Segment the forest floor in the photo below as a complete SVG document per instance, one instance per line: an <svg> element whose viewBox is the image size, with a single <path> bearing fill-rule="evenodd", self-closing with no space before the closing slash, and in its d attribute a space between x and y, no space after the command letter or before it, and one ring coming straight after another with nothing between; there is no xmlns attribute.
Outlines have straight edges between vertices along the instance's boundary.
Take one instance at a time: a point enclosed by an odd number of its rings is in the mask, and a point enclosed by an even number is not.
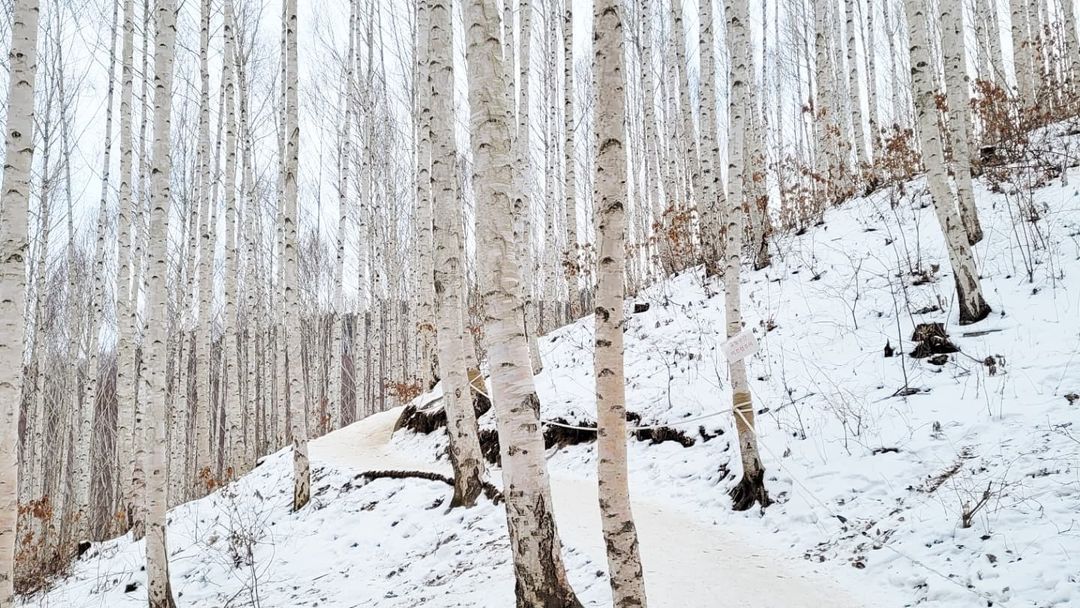
<svg viewBox="0 0 1080 608"><path fill-rule="evenodd" d="M633 298L649 310L629 315L626 328L627 406L645 424L666 424L680 441L631 441L628 464L652 605L709 608L750 602L757 608L830 605L951 608L1048 608L1080 605L1080 292L1080 169L1055 170L1035 164L1014 169L1006 182L984 178L975 185L985 239L974 248L992 316L972 326L958 326L948 257L922 178L893 186L827 211L821 224L796 233L774 235L772 266L743 276L743 313L761 348L748 362L766 481L774 505L763 511L733 512L727 494L738 472L724 354L724 306L720 286L695 269L659 281ZM404 467L446 471L445 434L388 433L394 413L384 413L312 443L314 471L312 505L291 513L291 456L287 450L269 456L252 472L221 491L170 511L171 572L180 607L264 606L502 608L513 605L513 577L503 509L483 499L476 508L447 510L450 488L439 481L362 478L356 470ZM569 579L587 607L611 605L591 478L596 468L595 444L585 443L547 451ZM26 606L83 608L145 605L143 548L126 537L96 544L50 592L24 600ZM537 377L543 418L585 425L595 420L591 315L540 338L545 367ZM956 351L915 359L914 327L921 323L941 323ZM1075 158L1080 142L1051 128L1033 146L1056 150L1054 158ZM479 419L482 430L495 428L490 412Z"/></svg>
<svg viewBox="0 0 1080 608"><path fill-rule="evenodd" d="M634 497L633 508L640 541L650 606L677 608L704 605L709 601L709 586L718 585L723 588L724 605L734 607L782 606L790 608L815 607L828 605L844 608L860 606L836 581L813 571L806 562L772 554L743 534L698 520L691 512L654 498ZM394 408L312 442L312 459L340 468L364 471L391 469L405 471L423 471L451 475L450 468L445 460L421 459L390 444L393 428L402 408ZM552 478L552 490L559 536L567 546L587 554L595 563L604 563L605 557L595 479L576 478L556 472Z"/></svg>

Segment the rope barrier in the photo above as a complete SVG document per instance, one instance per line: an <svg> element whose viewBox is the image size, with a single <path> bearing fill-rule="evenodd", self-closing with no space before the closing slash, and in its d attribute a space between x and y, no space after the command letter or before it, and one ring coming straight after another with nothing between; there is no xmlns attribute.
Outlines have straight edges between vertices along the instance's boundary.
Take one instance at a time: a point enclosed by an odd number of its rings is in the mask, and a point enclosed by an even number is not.
<svg viewBox="0 0 1080 608"><path fill-rule="evenodd" d="M1006 603L1002 600L976 590L926 564L920 560L890 545L888 541L873 536L853 525L851 529L861 536L871 541L876 545L889 550L900 557L946 581L976 596L992 605L1007 607ZM783 462L763 441L756 442L773 460L778 467L789 475L793 482L801 491L824 509L830 518L834 518L843 524L847 524L847 518L833 511L826 502L804 484L798 478L791 470L784 466ZM754 425L749 422L741 411L735 410L735 414L740 417L756 438L760 439Z"/></svg>
<svg viewBox="0 0 1080 608"><path fill-rule="evenodd" d="M1008 606L1004 601L976 590L926 564L920 560L890 545L888 541L873 536L865 531L854 526L850 527L859 535L871 541L876 545L889 550L898 556L990 604L987 605ZM756 442L772 459L777 466L789 475L795 485L809 498L818 504L832 518L837 520L846 525L849 519L832 510L827 503L805 485L791 470L784 466L783 461L761 441ZM750 423L744 413L736 407L726 409L700 416L675 422L626 428L627 432L631 432L683 425L732 413L739 417L755 436L760 439L754 424ZM596 432L597 428L564 423L553 420L541 419L540 423L547 426L555 426L574 430ZM469 387L477 393L491 400L488 394L470 382ZM753 398L758 398L747 382L747 387ZM738 405L750 405L753 399L748 399Z"/></svg>

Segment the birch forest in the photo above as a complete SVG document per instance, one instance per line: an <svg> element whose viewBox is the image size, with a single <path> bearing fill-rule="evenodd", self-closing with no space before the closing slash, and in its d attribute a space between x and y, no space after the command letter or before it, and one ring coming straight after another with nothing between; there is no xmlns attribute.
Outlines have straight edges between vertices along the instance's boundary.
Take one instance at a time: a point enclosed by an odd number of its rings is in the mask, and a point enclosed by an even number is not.
<svg viewBox="0 0 1080 608"><path fill-rule="evenodd" d="M1078 298L1080 195L1068 182L1080 160L1080 42L1076 0L8 0L2 3L4 163L0 204L0 606L476 606L538 608L679 606L1066 606L1079 601L1075 523L1080 333ZM1006 550L1050 540L1061 533L1061 555ZM1065 473L1052 490L1033 471Z"/></svg>

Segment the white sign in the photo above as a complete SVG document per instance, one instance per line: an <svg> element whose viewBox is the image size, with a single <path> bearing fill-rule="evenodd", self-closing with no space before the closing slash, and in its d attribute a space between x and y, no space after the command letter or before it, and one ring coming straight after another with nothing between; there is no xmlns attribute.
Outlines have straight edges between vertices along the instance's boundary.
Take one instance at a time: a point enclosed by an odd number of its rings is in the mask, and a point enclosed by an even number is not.
<svg viewBox="0 0 1080 608"><path fill-rule="evenodd" d="M735 335L721 345L721 349L727 360L732 362L744 359L753 355L758 351L758 347L756 339L751 329L747 328Z"/></svg>

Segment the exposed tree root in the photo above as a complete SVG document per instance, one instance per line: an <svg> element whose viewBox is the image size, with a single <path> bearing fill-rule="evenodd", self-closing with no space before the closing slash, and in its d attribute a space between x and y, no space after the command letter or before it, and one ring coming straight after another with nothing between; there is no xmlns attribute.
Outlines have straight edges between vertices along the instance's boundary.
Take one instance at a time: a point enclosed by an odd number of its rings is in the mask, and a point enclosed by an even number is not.
<svg viewBox="0 0 1080 608"><path fill-rule="evenodd" d="M764 470L760 470L755 474L750 476L744 475L740 482L728 493L733 502L733 509L737 511L745 511L751 509L755 503L759 503L762 509L768 507L771 503L764 484Z"/></svg>
<svg viewBox="0 0 1080 608"><path fill-rule="evenodd" d="M454 478L433 472L421 471L381 470L364 472L355 476L353 479L371 481L378 479L421 479L441 482L454 487ZM488 482L482 482L483 493L493 504L500 504L504 501L502 492Z"/></svg>

